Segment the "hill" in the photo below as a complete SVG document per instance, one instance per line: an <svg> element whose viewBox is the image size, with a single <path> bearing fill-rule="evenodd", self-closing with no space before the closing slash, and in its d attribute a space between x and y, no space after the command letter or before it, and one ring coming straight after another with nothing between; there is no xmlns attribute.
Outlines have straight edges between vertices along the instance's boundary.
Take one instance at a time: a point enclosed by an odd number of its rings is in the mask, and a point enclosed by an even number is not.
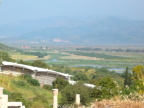
<svg viewBox="0 0 144 108"><path fill-rule="evenodd" d="M19 76L6 75L0 74L0 82L1 80L0 85L2 87L4 87L4 94L5 94L9 95L9 102L18 101L16 102L21 101L26 107L27 108L50 108L50 104L51 106L53 96L52 95L51 90L45 90L37 86L33 86L27 82L24 78L20 76L18 77Z"/></svg>
<svg viewBox="0 0 144 108"><path fill-rule="evenodd" d="M124 18L116 17L93 17L95 18L87 17L49 17L51 18L36 20L31 20L13 23L14 24L2 25L0 26L1 30L0 34L1 42L6 43L31 43L50 44L55 43L76 44L81 44L85 45L86 44L93 45L104 44L109 45L113 44L138 45L143 45L143 41L144 37L143 38L144 32L144 21L132 20Z"/></svg>
<svg viewBox="0 0 144 108"><path fill-rule="evenodd" d="M13 49L13 48L8 46L1 43L0 44L0 50L3 51L8 51Z"/></svg>

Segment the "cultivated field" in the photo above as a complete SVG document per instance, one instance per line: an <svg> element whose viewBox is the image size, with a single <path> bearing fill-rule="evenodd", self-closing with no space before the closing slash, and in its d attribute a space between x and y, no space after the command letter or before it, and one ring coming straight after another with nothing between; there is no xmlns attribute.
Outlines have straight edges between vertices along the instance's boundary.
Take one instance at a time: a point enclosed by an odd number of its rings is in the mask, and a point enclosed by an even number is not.
<svg viewBox="0 0 144 108"><path fill-rule="evenodd" d="M111 68L123 68L127 67L132 68L137 65L144 65L144 57L143 52L126 52L126 48L127 50L128 48L123 47L121 48L115 47L113 48L109 47L91 48L88 49L93 49L91 50L76 50L78 49L78 45L77 47L53 47L48 49L50 50L40 49L30 49L26 51L30 51L34 52L35 51L43 53L48 53L46 54L48 55L43 58L38 58L38 56L30 55L21 55L18 53L14 53L10 56L14 59L20 60L21 59L26 60L24 61L31 60L42 60L46 62L47 64L51 65L55 64L56 65L69 65L67 66L76 65L98 65ZM130 48L133 50L143 50L143 48L141 46L140 48L134 47L136 48ZM120 49L123 51L116 51L113 49ZM83 47L79 47L81 48L86 49L88 48ZM94 49L102 49L100 50L93 50Z"/></svg>

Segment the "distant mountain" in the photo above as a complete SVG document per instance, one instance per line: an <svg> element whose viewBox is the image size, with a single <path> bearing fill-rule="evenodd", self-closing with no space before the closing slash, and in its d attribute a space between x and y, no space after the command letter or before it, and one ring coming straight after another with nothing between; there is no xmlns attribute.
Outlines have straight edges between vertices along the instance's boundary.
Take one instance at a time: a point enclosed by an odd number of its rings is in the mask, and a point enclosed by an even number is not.
<svg viewBox="0 0 144 108"><path fill-rule="evenodd" d="M0 28L0 41L4 43L33 43L48 44L52 43L83 44L91 44L89 45L104 44L106 45L111 44L123 44L144 45L143 43L144 37L144 21L130 20L130 19L115 17L99 17L93 16L95 17L78 17L80 18L74 17L52 17L45 19L33 20L18 22L12 24L6 25L1 25Z"/></svg>

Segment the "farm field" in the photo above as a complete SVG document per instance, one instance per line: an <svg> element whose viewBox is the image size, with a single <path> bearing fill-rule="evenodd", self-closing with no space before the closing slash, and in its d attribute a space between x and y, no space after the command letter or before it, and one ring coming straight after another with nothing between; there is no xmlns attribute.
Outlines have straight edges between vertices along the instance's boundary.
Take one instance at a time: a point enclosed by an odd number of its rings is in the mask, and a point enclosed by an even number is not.
<svg viewBox="0 0 144 108"><path fill-rule="evenodd" d="M19 53L15 53L11 54L11 58L19 60L22 59L25 61L41 60L46 62L49 65L61 65L74 66L78 66L82 65L87 66L96 66L112 68L125 68L127 67L132 68L137 65L144 65L144 57L143 52L129 52L123 51L119 52L115 51L108 51L104 50L107 48L100 48L103 50L94 51L96 50L83 51L85 50L77 50L77 47L73 47L67 48L60 47L56 48L54 47L49 50L41 49L34 49L36 50L30 49L26 51L33 51L31 52L38 51L36 52L46 53L47 55L42 58L38 58L38 56L30 55L22 55ZM123 49L125 50L125 48L120 48ZM134 48L132 49L136 49L138 48Z"/></svg>

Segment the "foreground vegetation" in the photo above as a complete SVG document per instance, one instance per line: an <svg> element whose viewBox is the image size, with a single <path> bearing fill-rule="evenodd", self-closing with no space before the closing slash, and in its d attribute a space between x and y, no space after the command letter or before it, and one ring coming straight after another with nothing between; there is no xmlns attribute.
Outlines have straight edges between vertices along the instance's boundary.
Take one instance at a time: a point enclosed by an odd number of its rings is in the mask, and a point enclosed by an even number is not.
<svg viewBox="0 0 144 108"><path fill-rule="evenodd" d="M93 104L92 107L97 108L143 108L143 103L144 105L143 101L135 101L137 100L134 101L130 99L124 99L126 100L118 99L116 100L108 100L98 101Z"/></svg>
<svg viewBox="0 0 144 108"><path fill-rule="evenodd" d="M52 99L52 94L50 90L49 91L41 88L38 83L37 80L33 79L29 76L25 75L24 76L20 76L16 77L11 75L6 75L0 74L0 86L3 87L4 87L4 94L8 94L9 95L9 99L7 99L11 102L15 101L18 102L23 102L23 105L27 106L25 107L28 108L39 108L43 107L45 108L49 108L51 107Z"/></svg>

